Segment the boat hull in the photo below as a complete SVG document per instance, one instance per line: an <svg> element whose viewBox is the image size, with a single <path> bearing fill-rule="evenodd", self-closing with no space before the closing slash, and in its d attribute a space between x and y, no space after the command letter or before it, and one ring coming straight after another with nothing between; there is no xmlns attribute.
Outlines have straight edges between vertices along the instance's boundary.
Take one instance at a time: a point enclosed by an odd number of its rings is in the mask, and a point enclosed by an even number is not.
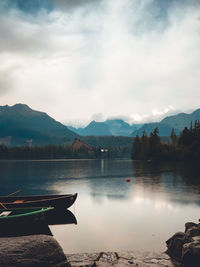
<svg viewBox="0 0 200 267"><path fill-rule="evenodd" d="M42 212L34 216L27 216L22 219L23 218L18 218L2 219L0 215L0 237L12 237L19 236L36 235L43 234L48 235L52 235L52 233L49 227L49 225L58 225L63 224L61 225L72 224L77 224L77 221L75 216L71 211L66 209L66 210L61 212L54 209L55 208L49 208L48 211L44 213ZM3 212L9 212L9 210L0 210L0 214ZM12 209L14 210L18 210L19 211L23 209ZM31 208L27 209L30 210L34 210Z"/></svg>
<svg viewBox="0 0 200 267"><path fill-rule="evenodd" d="M2 203L5 207L9 209L15 208L19 208L40 207L53 207L57 210L61 210L66 209L73 205L77 197L77 194L67 194L65 195L48 195L28 196L24 196L0 197L0 203Z"/></svg>
<svg viewBox="0 0 200 267"><path fill-rule="evenodd" d="M0 210L0 228L3 229L1 228L9 229L13 227L15 228L20 227L22 228L25 227L38 224L38 223L45 222L47 214L55 208L52 207L48 207L50 208L37 208L17 209L8 209ZM3 213L7 213L6 212L10 213L10 214L6 216L2 216Z"/></svg>

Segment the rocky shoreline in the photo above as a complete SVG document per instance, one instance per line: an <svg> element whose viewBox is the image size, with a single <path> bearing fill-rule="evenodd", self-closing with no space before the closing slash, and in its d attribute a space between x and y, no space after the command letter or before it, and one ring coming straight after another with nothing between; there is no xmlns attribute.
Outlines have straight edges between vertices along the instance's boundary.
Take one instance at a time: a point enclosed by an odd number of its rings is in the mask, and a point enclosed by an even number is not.
<svg viewBox="0 0 200 267"><path fill-rule="evenodd" d="M171 261L168 255L164 253L136 252L109 252L91 253L69 254L65 255L62 249L56 240L52 236L46 235L28 235L30 236L10 237L4 237L0 238L0 267L71 267L85 267L106 266L104 267L113 266L130 266L153 267L174 266Z"/></svg>
<svg viewBox="0 0 200 267"><path fill-rule="evenodd" d="M200 267L200 223L198 224L191 222L185 223L185 232L178 232L166 241L167 249L167 255L164 251L163 253L134 251L124 252L110 252L88 253L65 254L56 240L51 236L42 234L25 236L11 237L0 237L0 267L71 267L108 267L112 266L119 267L131 266L136 267L173 267L177 266L192 267Z"/></svg>
<svg viewBox="0 0 200 267"><path fill-rule="evenodd" d="M199 267L200 265L200 223L197 224L193 222L187 222L185 225L185 232L178 232L171 237L171 238L166 241L167 247L167 252L169 256L173 259L177 261L184 266L189 267Z"/></svg>
<svg viewBox="0 0 200 267"><path fill-rule="evenodd" d="M128 252L109 252L91 253L69 254L66 255L68 260L72 267L112 267L110 266L119 267L123 267L127 266L138 267L173 267L175 266L172 262L169 257L166 253L145 252L141 252L132 251Z"/></svg>

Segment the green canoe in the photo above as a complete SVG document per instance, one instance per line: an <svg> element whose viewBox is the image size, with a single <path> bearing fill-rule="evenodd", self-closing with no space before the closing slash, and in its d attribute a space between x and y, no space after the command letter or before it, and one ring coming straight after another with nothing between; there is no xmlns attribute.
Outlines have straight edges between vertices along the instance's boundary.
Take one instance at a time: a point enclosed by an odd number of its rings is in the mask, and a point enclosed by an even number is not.
<svg viewBox="0 0 200 267"><path fill-rule="evenodd" d="M0 226L4 225L9 226L14 225L12 226L17 226L17 224L24 225L26 226L32 224L40 222L45 220L46 216L47 213L54 209L53 207L41 207L43 208L39 208L13 209L1 209L0 212Z"/></svg>

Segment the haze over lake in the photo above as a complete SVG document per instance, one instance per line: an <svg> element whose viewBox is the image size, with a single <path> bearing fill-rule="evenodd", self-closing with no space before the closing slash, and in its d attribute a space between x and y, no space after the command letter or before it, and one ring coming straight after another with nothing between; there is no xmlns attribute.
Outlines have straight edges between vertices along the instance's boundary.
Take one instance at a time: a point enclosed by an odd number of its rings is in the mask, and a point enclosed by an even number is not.
<svg viewBox="0 0 200 267"><path fill-rule="evenodd" d="M78 192L78 197L76 203L69 209L75 214L78 225L65 225L51 226L51 230L55 237L61 245L66 253L125 250L144 250L163 251L166 249L165 242L170 236L176 232L184 230L184 222L191 221L197 222L200 217L200 189L198 177L200 168L197 162L188 163L174 162L163 163L159 162L146 162L126 160L55 160L50 161L0 161L0 194L5 195L22 188L22 194L73 193ZM126 178L130 178L130 183L126 183Z"/></svg>

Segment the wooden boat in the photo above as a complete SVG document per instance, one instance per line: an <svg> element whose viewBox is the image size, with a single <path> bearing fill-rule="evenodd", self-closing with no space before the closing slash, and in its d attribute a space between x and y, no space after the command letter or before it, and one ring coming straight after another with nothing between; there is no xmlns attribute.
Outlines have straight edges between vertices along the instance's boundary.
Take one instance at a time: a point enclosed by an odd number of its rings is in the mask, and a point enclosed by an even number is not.
<svg viewBox="0 0 200 267"><path fill-rule="evenodd" d="M36 208L16 209L1 209L0 212L0 228L4 227L5 226L8 228L14 226L12 227L17 227L19 224L22 228L22 226L29 226L38 223L42 221L45 221L46 215L49 212L55 208L51 207L45 207L39 208L40 207Z"/></svg>
<svg viewBox="0 0 200 267"><path fill-rule="evenodd" d="M17 196L0 196L0 206L6 207L8 209L19 208L40 207L53 207L58 210L61 210L69 208L75 201L77 197L77 192L76 194L72 194L54 195L47 195Z"/></svg>

